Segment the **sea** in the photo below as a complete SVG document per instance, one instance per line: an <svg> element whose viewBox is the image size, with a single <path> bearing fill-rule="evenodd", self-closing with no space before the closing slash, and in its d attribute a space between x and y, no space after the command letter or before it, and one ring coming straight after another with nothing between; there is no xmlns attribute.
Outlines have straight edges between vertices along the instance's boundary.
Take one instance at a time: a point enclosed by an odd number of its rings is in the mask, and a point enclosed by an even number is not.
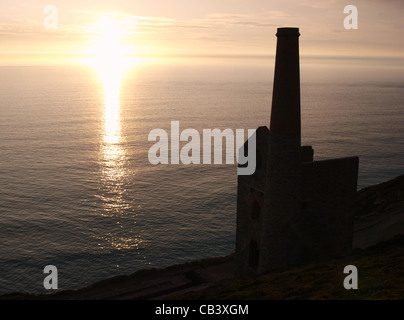
<svg viewBox="0 0 404 320"><path fill-rule="evenodd" d="M170 138L170 121L179 121L180 131L191 127L202 134L203 129L251 129L270 124L274 57L190 57L138 61L128 69L115 71L109 66L96 68L84 65L52 66L1 66L0 72L0 294L15 292L50 293L43 287L45 265L58 267L58 290L77 289L103 279L147 268L160 268L193 260L232 254L235 249L237 170L236 164L151 164L148 157L149 151L155 141L149 141L149 133L155 129L164 129ZM301 57L302 145L313 145L315 160L352 156L360 156L358 189L386 181L404 173L404 64L402 59L362 58L331 58Z"/></svg>

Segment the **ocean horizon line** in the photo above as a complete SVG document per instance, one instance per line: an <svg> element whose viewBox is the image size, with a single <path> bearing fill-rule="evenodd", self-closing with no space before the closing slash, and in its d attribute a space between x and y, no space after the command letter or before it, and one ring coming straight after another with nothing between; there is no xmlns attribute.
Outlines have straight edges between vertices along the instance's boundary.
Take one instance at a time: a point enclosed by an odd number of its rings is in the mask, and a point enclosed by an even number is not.
<svg viewBox="0 0 404 320"><path fill-rule="evenodd" d="M9 52L11 53L0 53L0 67L7 66L46 66L83 65L83 59L90 59L94 56L90 54L60 53L33 52L29 53ZM142 59L151 61L156 60L194 60L198 59L207 60L215 59L250 60L266 60L275 59L275 54L212 54L208 53L206 54L133 54L125 55L124 58L131 59ZM404 56L389 56L377 55L373 56L357 55L326 55L306 54L302 53L300 57L300 61L323 61L332 60L347 61L351 60L358 61L365 61L369 62L373 61L395 63L404 63ZM49 62L53 60L55 62Z"/></svg>

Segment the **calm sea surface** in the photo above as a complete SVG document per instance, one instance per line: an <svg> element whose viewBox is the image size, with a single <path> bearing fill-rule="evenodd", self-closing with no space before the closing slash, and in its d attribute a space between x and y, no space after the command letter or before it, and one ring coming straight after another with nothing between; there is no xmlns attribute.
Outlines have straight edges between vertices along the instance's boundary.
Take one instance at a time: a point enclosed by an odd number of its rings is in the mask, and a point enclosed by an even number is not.
<svg viewBox="0 0 404 320"><path fill-rule="evenodd" d="M19 291L43 293L43 270L46 265L55 265L59 270L59 289L75 289L114 275L127 274L143 268L162 267L195 259L231 254L234 250L237 175L235 165L150 165L147 152L153 143L148 141L149 132L158 127L170 132L170 120L180 121L180 130L194 128L201 132L205 128L253 129L269 123L273 72L271 59L256 61L227 61L223 63L169 63L139 64L123 74L120 83L118 76L103 77L94 69L87 67L0 67L0 293ZM404 81L403 64L362 65L357 62L316 63L302 61L302 143L314 147L316 160L355 155L360 157L359 188L382 182L404 173Z"/></svg>

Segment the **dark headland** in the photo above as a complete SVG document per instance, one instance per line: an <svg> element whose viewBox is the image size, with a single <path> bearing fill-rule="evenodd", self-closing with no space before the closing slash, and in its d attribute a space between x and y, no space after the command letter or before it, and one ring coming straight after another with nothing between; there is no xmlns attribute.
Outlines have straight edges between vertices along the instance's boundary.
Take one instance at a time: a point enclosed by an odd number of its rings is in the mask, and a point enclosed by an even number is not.
<svg viewBox="0 0 404 320"><path fill-rule="evenodd" d="M356 194L353 250L351 254L340 259L320 259L312 263L293 267L286 270L277 270L242 279L234 277L234 255L223 257L215 257L172 266L164 269L148 269L140 270L132 274L113 277L95 283L87 287L76 290L59 291L51 294L36 295L21 293L14 293L0 296L0 299L23 299L40 300L49 299L62 300L71 299L75 300L88 299L94 300L103 299L185 299L404 299L404 293L404 219L404 174L392 180L360 190ZM343 286L343 268L347 265L355 265L359 272L359 290L345 290Z"/></svg>

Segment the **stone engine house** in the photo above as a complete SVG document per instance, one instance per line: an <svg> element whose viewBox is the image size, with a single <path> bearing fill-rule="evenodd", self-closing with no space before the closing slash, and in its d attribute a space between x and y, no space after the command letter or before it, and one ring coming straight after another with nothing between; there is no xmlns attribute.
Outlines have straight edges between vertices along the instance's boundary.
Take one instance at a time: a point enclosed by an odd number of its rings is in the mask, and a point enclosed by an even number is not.
<svg viewBox="0 0 404 320"><path fill-rule="evenodd" d="M278 28L275 69L270 127L259 127L256 131L256 172L252 175L238 175L237 205L236 254L236 270L238 276L253 275L276 269L285 269L294 265L305 263L321 258L328 258L342 256L349 253L352 247L354 216L354 198L357 188L359 157L354 157L317 161L313 161L314 152L311 146L301 146L299 39L299 28Z"/></svg>

